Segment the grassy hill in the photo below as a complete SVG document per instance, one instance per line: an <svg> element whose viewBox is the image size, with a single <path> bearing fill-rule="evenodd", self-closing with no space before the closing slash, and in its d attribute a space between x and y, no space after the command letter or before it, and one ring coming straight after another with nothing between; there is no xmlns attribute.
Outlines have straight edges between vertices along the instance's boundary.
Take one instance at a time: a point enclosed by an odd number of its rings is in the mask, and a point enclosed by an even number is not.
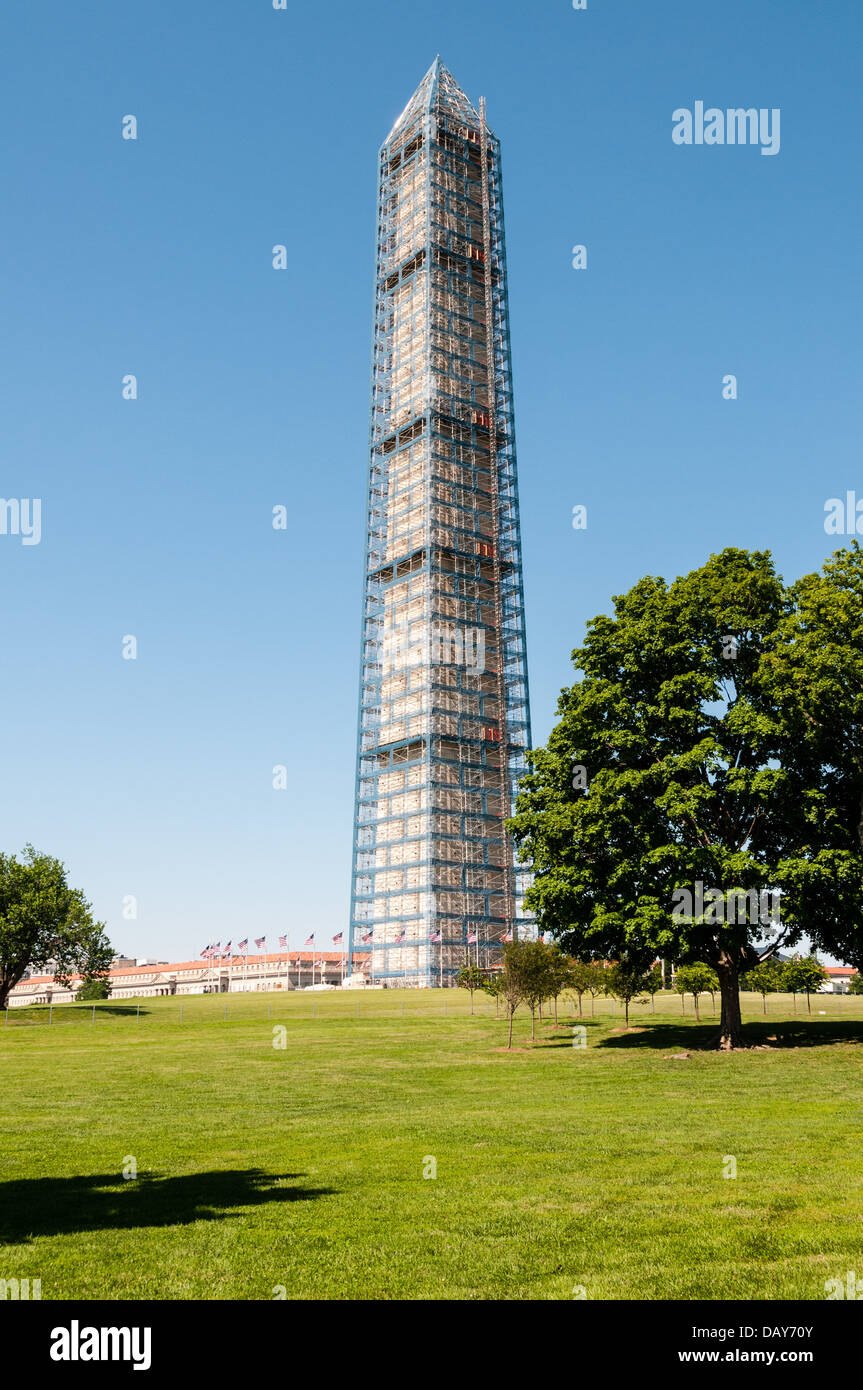
<svg viewBox="0 0 863 1390"><path fill-rule="evenodd" d="M717 1029L704 999L700 1025L673 995L634 1011L629 1034L607 1000L586 1012L587 1048L573 1048L571 1005L561 1006L559 1027L544 1023L531 1047L529 1017L518 1015L513 1053L505 1053L506 1027L481 995L473 1017L465 994L386 991L364 995L230 995L205 997L99 1004L54 1009L11 1010L0 1026L0 1277L42 1278L42 1298L270 1299L282 1285L287 1297L570 1299L579 1287L589 1299L824 1298L824 1280L860 1267L863 1191L859 1138L863 1122L863 998L814 997L811 1016L774 997L765 1020L760 998L747 997L745 1012L757 1050L727 1056L702 1049ZM283 1026L284 1048L273 1047L275 1027ZM132 1158L138 1179L123 1179ZM725 1178L733 1156L738 1177Z"/></svg>

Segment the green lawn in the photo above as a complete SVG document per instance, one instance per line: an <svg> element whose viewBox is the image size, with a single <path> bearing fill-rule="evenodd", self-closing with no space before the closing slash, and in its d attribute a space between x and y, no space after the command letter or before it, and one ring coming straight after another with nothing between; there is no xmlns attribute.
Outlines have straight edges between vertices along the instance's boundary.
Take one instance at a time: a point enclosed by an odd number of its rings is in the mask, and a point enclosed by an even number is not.
<svg viewBox="0 0 863 1390"><path fill-rule="evenodd" d="M586 1049L572 1048L570 1004L561 1007L559 1030L545 1022L531 1047L529 1017L517 1016L514 1053L505 1054L506 1030L480 995L471 1017L466 994L386 991L357 995L230 995L197 998L169 999L109 1004L60 1008L12 1010L0 1028L0 1277L42 1278L42 1298L268 1298L283 1284L289 1297L571 1299L576 1285L591 1299L824 1299L824 1279L863 1269L863 998L818 996L794 1016L790 1000L745 1000L745 1013L760 1049L729 1056L700 1049L716 1031L707 997L699 1026L674 995L633 1011L633 1032L623 1034L620 1006L585 1004ZM285 1024L285 1050L273 1048L273 1026ZM129 1155L137 1160L137 1181L120 1176ZM722 1177L726 1155L736 1158L737 1179ZM436 1179L422 1176L428 1155L436 1159Z"/></svg>

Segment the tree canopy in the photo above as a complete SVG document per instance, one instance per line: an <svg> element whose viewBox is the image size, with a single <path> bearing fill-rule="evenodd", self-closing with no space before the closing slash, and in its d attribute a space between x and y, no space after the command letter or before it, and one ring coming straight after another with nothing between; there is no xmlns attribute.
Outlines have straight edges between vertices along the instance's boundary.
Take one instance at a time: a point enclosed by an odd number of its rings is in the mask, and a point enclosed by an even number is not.
<svg viewBox="0 0 863 1390"><path fill-rule="evenodd" d="M615 600L613 614L594 618L572 660L581 677L560 695L557 723L545 747L534 751L509 829L535 873L527 901L540 923L572 955L592 959L655 958L709 965L718 975L722 1001L720 1047L742 1046L738 980L772 953L808 937L813 946L857 964L863 952L863 554L856 542L827 561L822 572L786 586L776 574L769 552L728 549L671 583L648 576Z"/></svg>
<svg viewBox="0 0 863 1390"><path fill-rule="evenodd" d="M52 970L56 981L69 985L73 973L80 972L89 982L105 976L115 954L102 924L93 920L90 905L80 890L69 887L64 866L59 860L38 852L28 844L20 858L0 853L0 1008L5 1007L9 992L28 970Z"/></svg>

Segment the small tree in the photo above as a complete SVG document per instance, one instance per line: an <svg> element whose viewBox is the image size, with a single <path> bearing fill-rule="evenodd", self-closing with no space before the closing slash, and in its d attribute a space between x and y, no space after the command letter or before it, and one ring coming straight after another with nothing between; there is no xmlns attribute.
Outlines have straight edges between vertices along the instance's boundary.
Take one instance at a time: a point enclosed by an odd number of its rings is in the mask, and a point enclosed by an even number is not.
<svg viewBox="0 0 863 1390"><path fill-rule="evenodd" d="M473 998L475 990L482 988L485 980L485 972L475 965L468 963L464 963L459 970L456 979L457 986L468 990L470 994L471 1015L473 1013Z"/></svg>
<svg viewBox="0 0 863 1390"><path fill-rule="evenodd" d="M655 995L663 989L664 984L661 964L656 963L650 971L645 977L643 984L643 989L649 994L651 1002L651 1012L655 1014Z"/></svg>
<svg viewBox="0 0 863 1390"><path fill-rule="evenodd" d="M509 1021L509 1027L507 1048L511 1050L514 1015L518 1007L527 997L527 990L531 972L530 962L525 958L528 947L534 944L523 940L516 940L506 945L504 949L503 968L498 979L498 992L506 1007Z"/></svg>
<svg viewBox="0 0 863 1390"><path fill-rule="evenodd" d="M644 1001L638 997L644 995L646 970L643 965L626 962L618 962L605 972L605 985L607 993L624 1004L625 1012L625 1026L629 1028L629 1006L635 1000Z"/></svg>
<svg viewBox="0 0 863 1390"><path fill-rule="evenodd" d="M587 989L591 996L592 1003L590 1016L595 1017L595 1000L597 996L606 992L606 969L601 963L593 962L586 967L588 972L587 979Z"/></svg>
<svg viewBox="0 0 863 1390"><path fill-rule="evenodd" d="M568 957L564 956L557 945L550 945L546 948L549 952L548 967L548 984L549 996L554 1000L554 1022L558 1023L558 997L571 986L573 961Z"/></svg>
<svg viewBox="0 0 863 1390"><path fill-rule="evenodd" d="M91 1002L108 999L110 995L110 987L107 980L103 977L90 977L83 980L76 993L75 997L77 1002Z"/></svg>
<svg viewBox="0 0 863 1390"><path fill-rule="evenodd" d="M582 1002L584 993L589 992L594 966L590 963L585 963L573 960L569 964L568 990L577 997L579 1019L583 1016Z"/></svg>
<svg viewBox="0 0 863 1390"><path fill-rule="evenodd" d="M863 976L858 972L850 977L848 988L848 993L852 995L863 995Z"/></svg>
<svg viewBox="0 0 863 1390"><path fill-rule="evenodd" d="M675 989L683 996L687 993L692 993L694 1000L696 1021L700 1021L699 1006L698 1000L701 993L710 992L718 988L718 979L714 971L704 964L696 963L689 965L685 965L678 968L675 979Z"/></svg>
<svg viewBox="0 0 863 1390"><path fill-rule="evenodd" d="M537 1008L541 1006L543 1000L551 996L555 988L560 989L556 983L557 961L561 956L558 948L538 940L524 942L525 950L522 957L522 966L524 986L524 997L530 1008L532 1025L531 1038L535 1040L535 1020Z"/></svg>
<svg viewBox="0 0 863 1390"><path fill-rule="evenodd" d="M20 859L0 853L0 1009L5 1007L10 991L28 970L51 969L56 983L69 986L73 973L79 972L87 979L106 976L115 953L105 934L104 924L93 921L89 904L81 891L69 887L64 866L59 860L38 852L28 844Z"/></svg>
<svg viewBox="0 0 863 1390"><path fill-rule="evenodd" d="M502 970L496 969L489 972L485 975L479 989L495 999L496 1009L496 1017L499 1016L500 1001L502 996Z"/></svg>
<svg viewBox="0 0 863 1390"><path fill-rule="evenodd" d="M783 988L784 974L781 963L773 957L768 957L743 977L741 983L744 989L759 993L762 997L764 1015L768 1013L766 999L769 993L778 992Z"/></svg>
<svg viewBox="0 0 863 1390"><path fill-rule="evenodd" d="M784 975L785 987L794 994L801 992L806 994L808 1011L811 1015L811 992L818 990L823 982L828 979L827 973L814 954L806 958L796 957L785 963Z"/></svg>

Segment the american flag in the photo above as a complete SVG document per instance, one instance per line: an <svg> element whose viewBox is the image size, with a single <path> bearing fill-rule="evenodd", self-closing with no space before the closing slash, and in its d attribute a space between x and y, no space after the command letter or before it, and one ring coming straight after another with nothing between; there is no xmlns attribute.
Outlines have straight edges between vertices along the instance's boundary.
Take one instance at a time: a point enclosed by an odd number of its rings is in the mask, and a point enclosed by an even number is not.
<svg viewBox="0 0 863 1390"><path fill-rule="evenodd" d="M258 950L262 950L265 945L266 941L266 937L265 936L255 939L255 944Z"/></svg>
<svg viewBox="0 0 863 1390"><path fill-rule="evenodd" d="M513 941L512 933L511 931L506 933L498 939L507 943Z"/></svg>
<svg viewBox="0 0 863 1390"><path fill-rule="evenodd" d="M287 949L288 943L287 936L279 936L278 941L279 947L283 949Z"/></svg>
<svg viewBox="0 0 863 1390"><path fill-rule="evenodd" d="M232 943L229 939L228 943L226 943L223 954L227 955L231 955L231 947Z"/></svg>
<svg viewBox="0 0 863 1390"><path fill-rule="evenodd" d="M368 943L372 941L374 932L373 933L373 929L369 929L361 938L364 943Z"/></svg>
<svg viewBox="0 0 863 1390"><path fill-rule="evenodd" d="M467 944L476 944L478 940L477 933L474 929L468 933L467 938Z"/></svg>
<svg viewBox="0 0 863 1390"><path fill-rule="evenodd" d="M395 944L399 944L405 940L405 930L403 927L399 932L395 939Z"/></svg>
<svg viewBox="0 0 863 1390"><path fill-rule="evenodd" d="M304 944L306 947L310 946L314 944L315 936L313 932L307 939Z"/></svg>
<svg viewBox="0 0 863 1390"><path fill-rule="evenodd" d="M238 943L238 951L245 954L248 946L248 939L244 939Z"/></svg>
<svg viewBox="0 0 863 1390"><path fill-rule="evenodd" d="M211 949L211 954L214 956L218 956L221 952L221 943L217 942Z"/></svg>
<svg viewBox="0 0 863 1390"><path fill-rule="evenodd" d="M208 945L199 955L204 959L209 959L212 953L212 946Z"/></svg>
<svg viewBox="0 0 863 1390"><path fill-rule="evenodd" d="M431 935L430 940L432 943L437 944L442 942L442 934L440 930Z"/></svg>
<svg viewBox="0 0 863 1390"><path fill-rule="evenodd" d="M337 944L343 941L343 932L339 932L339 933L332 937L332 941Z"/></svg>

